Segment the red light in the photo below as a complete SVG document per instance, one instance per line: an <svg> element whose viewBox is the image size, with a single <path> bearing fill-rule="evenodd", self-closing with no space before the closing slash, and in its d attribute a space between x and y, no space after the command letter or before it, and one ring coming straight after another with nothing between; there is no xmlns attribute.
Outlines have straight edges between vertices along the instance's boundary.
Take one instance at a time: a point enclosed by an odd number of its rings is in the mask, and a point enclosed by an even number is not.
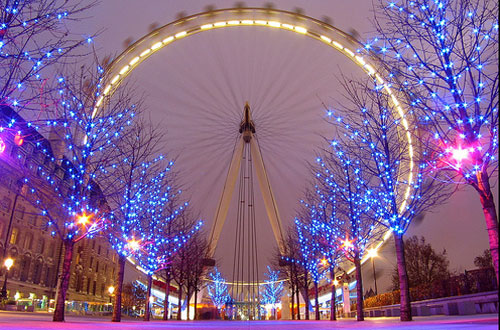
<svg viewBox="0 0 500 330"><path fill-rule="evenodd" d="M14 138L14 142L17 146L21 146L24 142L24 140L21 136L20 134L16 134Z"/></svg>
<svg viewBox="0 0 500 330"><path fill-rule="evenodd" d="M0 136L0 154L4 152L6 148L6 145L2 138Z"/></svg>

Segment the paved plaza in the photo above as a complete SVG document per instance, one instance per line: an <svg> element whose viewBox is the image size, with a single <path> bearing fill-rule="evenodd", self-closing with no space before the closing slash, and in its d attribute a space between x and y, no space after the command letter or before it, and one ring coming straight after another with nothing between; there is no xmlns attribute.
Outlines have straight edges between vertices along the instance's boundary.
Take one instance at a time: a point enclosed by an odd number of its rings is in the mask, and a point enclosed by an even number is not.
<svg viewBox="0 0 500 330"><path fill-rule="evenodd" d="M103 329L113 329L136 330L143 329L154 330L158 329L179 330L212 329L243 330L247 329L256 330L282 330L295 329L300 330L353 329L401 329L424 330L483 329L498 329L498 315L493 314L468 316L448 316L416 317L413 322L401 323L398 318L369 318L363 322L357 322L353 320L340 320L335 322L323 321L253 321L249 322L243 321L169 321L165 322L159 321L144 322L136 320L125 320L120 323L111 323L108 318L95 318L72 316L66 316L66 322L60 323L51 322L51 315L43 313L26 313L0 312L0 329L36 330L43 329L80 329L84 330Z"/></svg>

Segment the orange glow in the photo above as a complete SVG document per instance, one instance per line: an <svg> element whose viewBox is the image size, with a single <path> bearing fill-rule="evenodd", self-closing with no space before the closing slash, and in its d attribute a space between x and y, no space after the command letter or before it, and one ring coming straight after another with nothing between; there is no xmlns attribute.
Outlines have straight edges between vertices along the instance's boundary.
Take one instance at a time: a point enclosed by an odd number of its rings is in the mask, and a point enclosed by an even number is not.
<svg viewBox="0 0 500 330"><path fill-rule="evenodd" d="M136 240L135 239L135 238L127 242L127 246L129 250L133 251L137 251L140 247L140 241Z"/></svg>
<svg viewBox="0 0 500 330"><path fill-rule="evenodd" d="M16 134L14 138L14 142L17 146L21 146L22 145L24 141L23 136L22 138L20 134Z"/></svg>
<svg viewBox="0 0 500 330"><path fill-rule="evenodd" d="M371 249L367 250L367 255L369 258L373 258L378 256L378 253L376 249Z"/></svg>
<svg viewBox="0 0 500 330"><path fill-rule="evenodd" d="M82 215L78 216L77 217L77 224L84 225L88 224L90 220L91 216L84 213Z"/></svg>
<svg viewBox="0 0 500 330"><path fill-rule="evenodd" d="M326 258L322 258L324 259L320 259L322 260L320 261L323 266L327 266L328 264L328 260Z"/></svg>
<svg viewBox="0 0 500 330"><path fill-rule="evenodd" d="M347 238L341 242L343 243L342 245L343 247L348 249L353 248L353 244L352 241L351 241Z"/></svg>

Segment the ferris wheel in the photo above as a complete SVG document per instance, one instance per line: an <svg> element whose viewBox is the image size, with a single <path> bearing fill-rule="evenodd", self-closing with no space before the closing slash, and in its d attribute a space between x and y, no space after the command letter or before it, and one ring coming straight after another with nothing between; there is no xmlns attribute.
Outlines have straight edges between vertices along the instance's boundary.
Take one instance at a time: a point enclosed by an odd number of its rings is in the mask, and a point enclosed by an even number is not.
<svg viewBox="0 0 500 330"><path fill-rule="evenodd" d="M208 11L185 17L157 28L133 43L111 62L101 97L94 112L128 79L138 81L146 94L160 100L153 104L163 116L170 142L178 146L172 150L178 157L178 164L182 172L192 179L188 183L202 208L209 210L204 216L211 227L208 257L217 259L225 254L227 263L232 264L232 274L228 274L235 291L235 305L258 300L259 260L266 254L258 249L273 239L279 251L284 253L283 242L287 219L294 215L293 200L301 193L307 176L307 162L312 159L314 146L321 144L328 131L322 120L324 102L329 90L334 89L334 74L324 75L339 66L322 67L322 62L342 58L341 70L368 76L376 80L391 98L393 110L402 123L400 136L413 150L408 116L386 79L382 63L349 34L327 23L298 13L268 8L228 8ZM249 315L258 316L255 303L245 306ZM411 177L414 171L413 159L410 153L408 168ZM298 68L300 77L287 75ZM254 171L257 177L260 193L253 181ZM262 232L265 223L273 231ZM219 243L227 243L221 254ZM407 186L406 197L410 195L411 186ZM230 247L235 252L227 259ZM301 166L293 167L298 158ZM240 193L234 192L236 185Z"/></svg>

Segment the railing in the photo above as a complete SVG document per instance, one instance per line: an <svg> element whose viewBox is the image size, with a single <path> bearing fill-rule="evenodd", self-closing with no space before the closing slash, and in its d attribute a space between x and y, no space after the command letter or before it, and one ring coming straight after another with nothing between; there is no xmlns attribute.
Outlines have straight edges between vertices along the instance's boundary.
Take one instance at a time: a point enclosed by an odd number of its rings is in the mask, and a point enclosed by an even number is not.
<svg viewBox="0 0 500 330"><path fill-rule="evenodd" d="M475 314L498 313L499 309L499 298L497 290L485 292L458 296L417 301L411 303L412 313L413 316L445 315L468 315ZM392 305L368 308L365 308L365 316L371 317L392 316L400 316L400 303Z"/></svg>

